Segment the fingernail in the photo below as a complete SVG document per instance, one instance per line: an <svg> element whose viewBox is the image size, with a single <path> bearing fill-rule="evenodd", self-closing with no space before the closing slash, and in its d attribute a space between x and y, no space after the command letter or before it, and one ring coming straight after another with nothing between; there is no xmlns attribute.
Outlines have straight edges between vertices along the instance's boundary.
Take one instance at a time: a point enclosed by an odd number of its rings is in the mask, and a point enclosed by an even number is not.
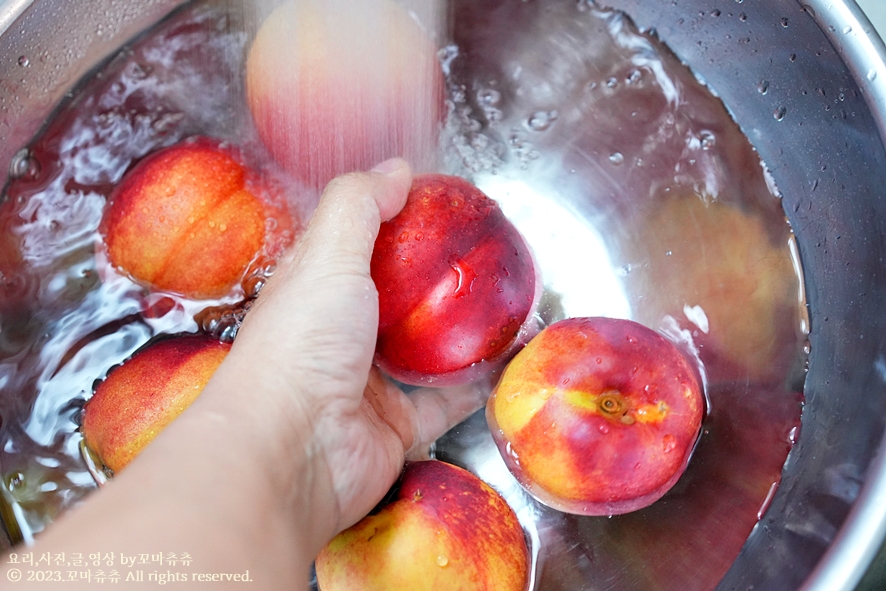
<svg viewBox="0 0 886 591"><path fill-rule="evenodd" d="M403 160L400 158L392 158L378 164L370 170L382 174L390 174L402 168L404 164Z"/></svg>

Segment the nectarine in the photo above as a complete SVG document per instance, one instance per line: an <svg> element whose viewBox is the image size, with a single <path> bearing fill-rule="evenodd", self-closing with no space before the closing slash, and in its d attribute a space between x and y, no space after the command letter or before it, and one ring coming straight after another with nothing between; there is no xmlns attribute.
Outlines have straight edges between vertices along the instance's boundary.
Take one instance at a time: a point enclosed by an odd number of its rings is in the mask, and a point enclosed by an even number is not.
<svg viewBox="0 0 886 591"><path fill-rule="evenodd" d="M403 210L380 228L371 261L371 273L379 292L379 328L375 360L380 368L403 383L445 385L470 382L504 362L517 346L522 329L528 322L538 298L538 283L532 255L522 236L506 218L497 204L468 182L457 177L433 174L416 177Z"/></svg>
<svg viewBox="0 0 886 591"><path fill-rule="evenodd" d="M566 512L589 515L609 515L629 512L649 505L665 494L684 472L699 434L704 411L704 397L695 371L676 347L661 335L633 321L603 318L569 318L543 329L507 366L487 405L487 417L493 437L509 469L531 494L549 506Z"/></svg>
<svg viewBox="0 0 886 591"><path fill-rule="evenodd" d="M754 380L782 379L794 356L800 328L801 284L792 262L786 224L782 229L781 243L776 242L777 234L767 227L761 216L745 211L739 205L708 199L689 192L665 199L636 225L634 233L645 237L639 241L630 240L627 250L634 269L624 281L628 292L638 294L636 310L638 320L649 326L658 327L666 314L677 319L683 327L694 331L703 361L714 380L744 379L748 377Z"/></svg>
<svg viewBox="0 0 886 591"><path fill-rule="evenodd" d="M230 345L204 336L180 336L159 341L141 350L117 368L113 369L87 402L83 411L81 429L87 447L98 455L104 465L115 473L121 470L161 431L197 398L230 349Z"/></svg>
<svg viewBox="0 0 886 591"><path fill-rule="evenodd" d="M444 114L443 76L433 43L406 11L390 0L333 3L310 0L288 0L263 23L249 51L246 74L249 107L262 140L276 160L291 173L318 190L336 175L366 168L394 156L404 156L418 169L426 168L435 157L439 132Z"/></svg>
<svg viewBox="0 0 886 591"><path fill-rule="evenodd" d="M266 213L263 204L247 187L247 171L232 153L205 139L181 143L149 155L126 174L109 198L102 229L109 261L136 280L155 288L195 298L217 297L227 294L243 276L248 266L261 249L265 238Z"/></svg>
<svg viewBox="0 0 886 591"><path fill-rule="evenodd" d="M408 465L402 477L396 499L375 514L368 516L336 537L321 552L315 562L320 591L372 590L395 591L526 591L529 573L529 555L523 531L513 511L495 491L471 473L450 464L432 460Z"/></svg>

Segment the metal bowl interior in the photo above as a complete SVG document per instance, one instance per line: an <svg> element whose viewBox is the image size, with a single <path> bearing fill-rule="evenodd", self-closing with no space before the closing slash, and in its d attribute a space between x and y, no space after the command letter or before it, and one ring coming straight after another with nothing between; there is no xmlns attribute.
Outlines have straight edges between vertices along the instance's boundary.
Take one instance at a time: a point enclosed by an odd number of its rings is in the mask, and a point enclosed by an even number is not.
<svg viewBox="0 0 886 591"><path fill-rule="evenodd" d="M797 237L809 309L811 350L805 386L806 403L801 436L784 469L783 478L764 519L756 527L717 589L851 591L886 535L886 450L883 439L886 416L886 283L883 261L886 256L886 202L879 195L886 183L886 70L884 46L854 3L828 0L753 2L714 0L608 0L607 5L627 12L641 29L652 29L720 97L768 167L783 196L784 210ZM0 4L0 163L5 166L41 127L72 86L112 52L181 3L174 0L159 0L126 4L106 1L22 0ZM757 85L767 80L768 91L761 95Z"/></svg>

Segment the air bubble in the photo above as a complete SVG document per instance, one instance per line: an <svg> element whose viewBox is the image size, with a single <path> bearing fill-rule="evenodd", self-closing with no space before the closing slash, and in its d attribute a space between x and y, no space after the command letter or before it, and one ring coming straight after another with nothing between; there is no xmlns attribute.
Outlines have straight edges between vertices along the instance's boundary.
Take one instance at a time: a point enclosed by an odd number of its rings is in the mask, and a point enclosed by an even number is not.
<svg viewBox="0 0 886 591"><path fill-rule="evenodd" d="M531 115L527 122L530 129L539 132L549 129L558 116L558 112L554 110L552 111L537 111Z"/></svg>
<svg viewBox="0 0 886 591"><path fill-rule="evenodd" d="M477 94L477 100L481 105L493 107L499 105L501 98L501 94L497 91L493 89L481 89Z"/></svg>
<svg viewBox="0 0 886 591"><path fill-rule="evenodd" d="M13 179L20 179L35 180L40 176L41 168L39 161L33 157L30 151L25 148L16 153L12 159L9 166L9 176Z"/></svg>

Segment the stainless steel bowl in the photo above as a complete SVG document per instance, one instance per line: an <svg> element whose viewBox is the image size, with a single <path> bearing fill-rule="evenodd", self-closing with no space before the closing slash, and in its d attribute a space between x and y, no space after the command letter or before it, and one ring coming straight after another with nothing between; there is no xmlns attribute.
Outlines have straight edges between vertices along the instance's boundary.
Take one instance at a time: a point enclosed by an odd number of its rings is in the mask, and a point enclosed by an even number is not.
<svg viewBox="0 0 886 591"><path fill-rule="evenodd" d="M787 462L780 485L766 513L717 588L723 590L759 590L850 591L861 578L886 535L886 306L886 203L880 194L886 184L886 48L852 0L671 0L608 0L608 6L628 12L641 29L651 29L719 95L767 165L783 196L784 209L794 231L804 270L811 348L806 379L802 434ZM8 0L0 8L0 165L6 166L39 129L73 85L109 54L180 4L177 0L155 0L127 3L111 0ZM766 80L766 93L757 89Z"/></svg>

